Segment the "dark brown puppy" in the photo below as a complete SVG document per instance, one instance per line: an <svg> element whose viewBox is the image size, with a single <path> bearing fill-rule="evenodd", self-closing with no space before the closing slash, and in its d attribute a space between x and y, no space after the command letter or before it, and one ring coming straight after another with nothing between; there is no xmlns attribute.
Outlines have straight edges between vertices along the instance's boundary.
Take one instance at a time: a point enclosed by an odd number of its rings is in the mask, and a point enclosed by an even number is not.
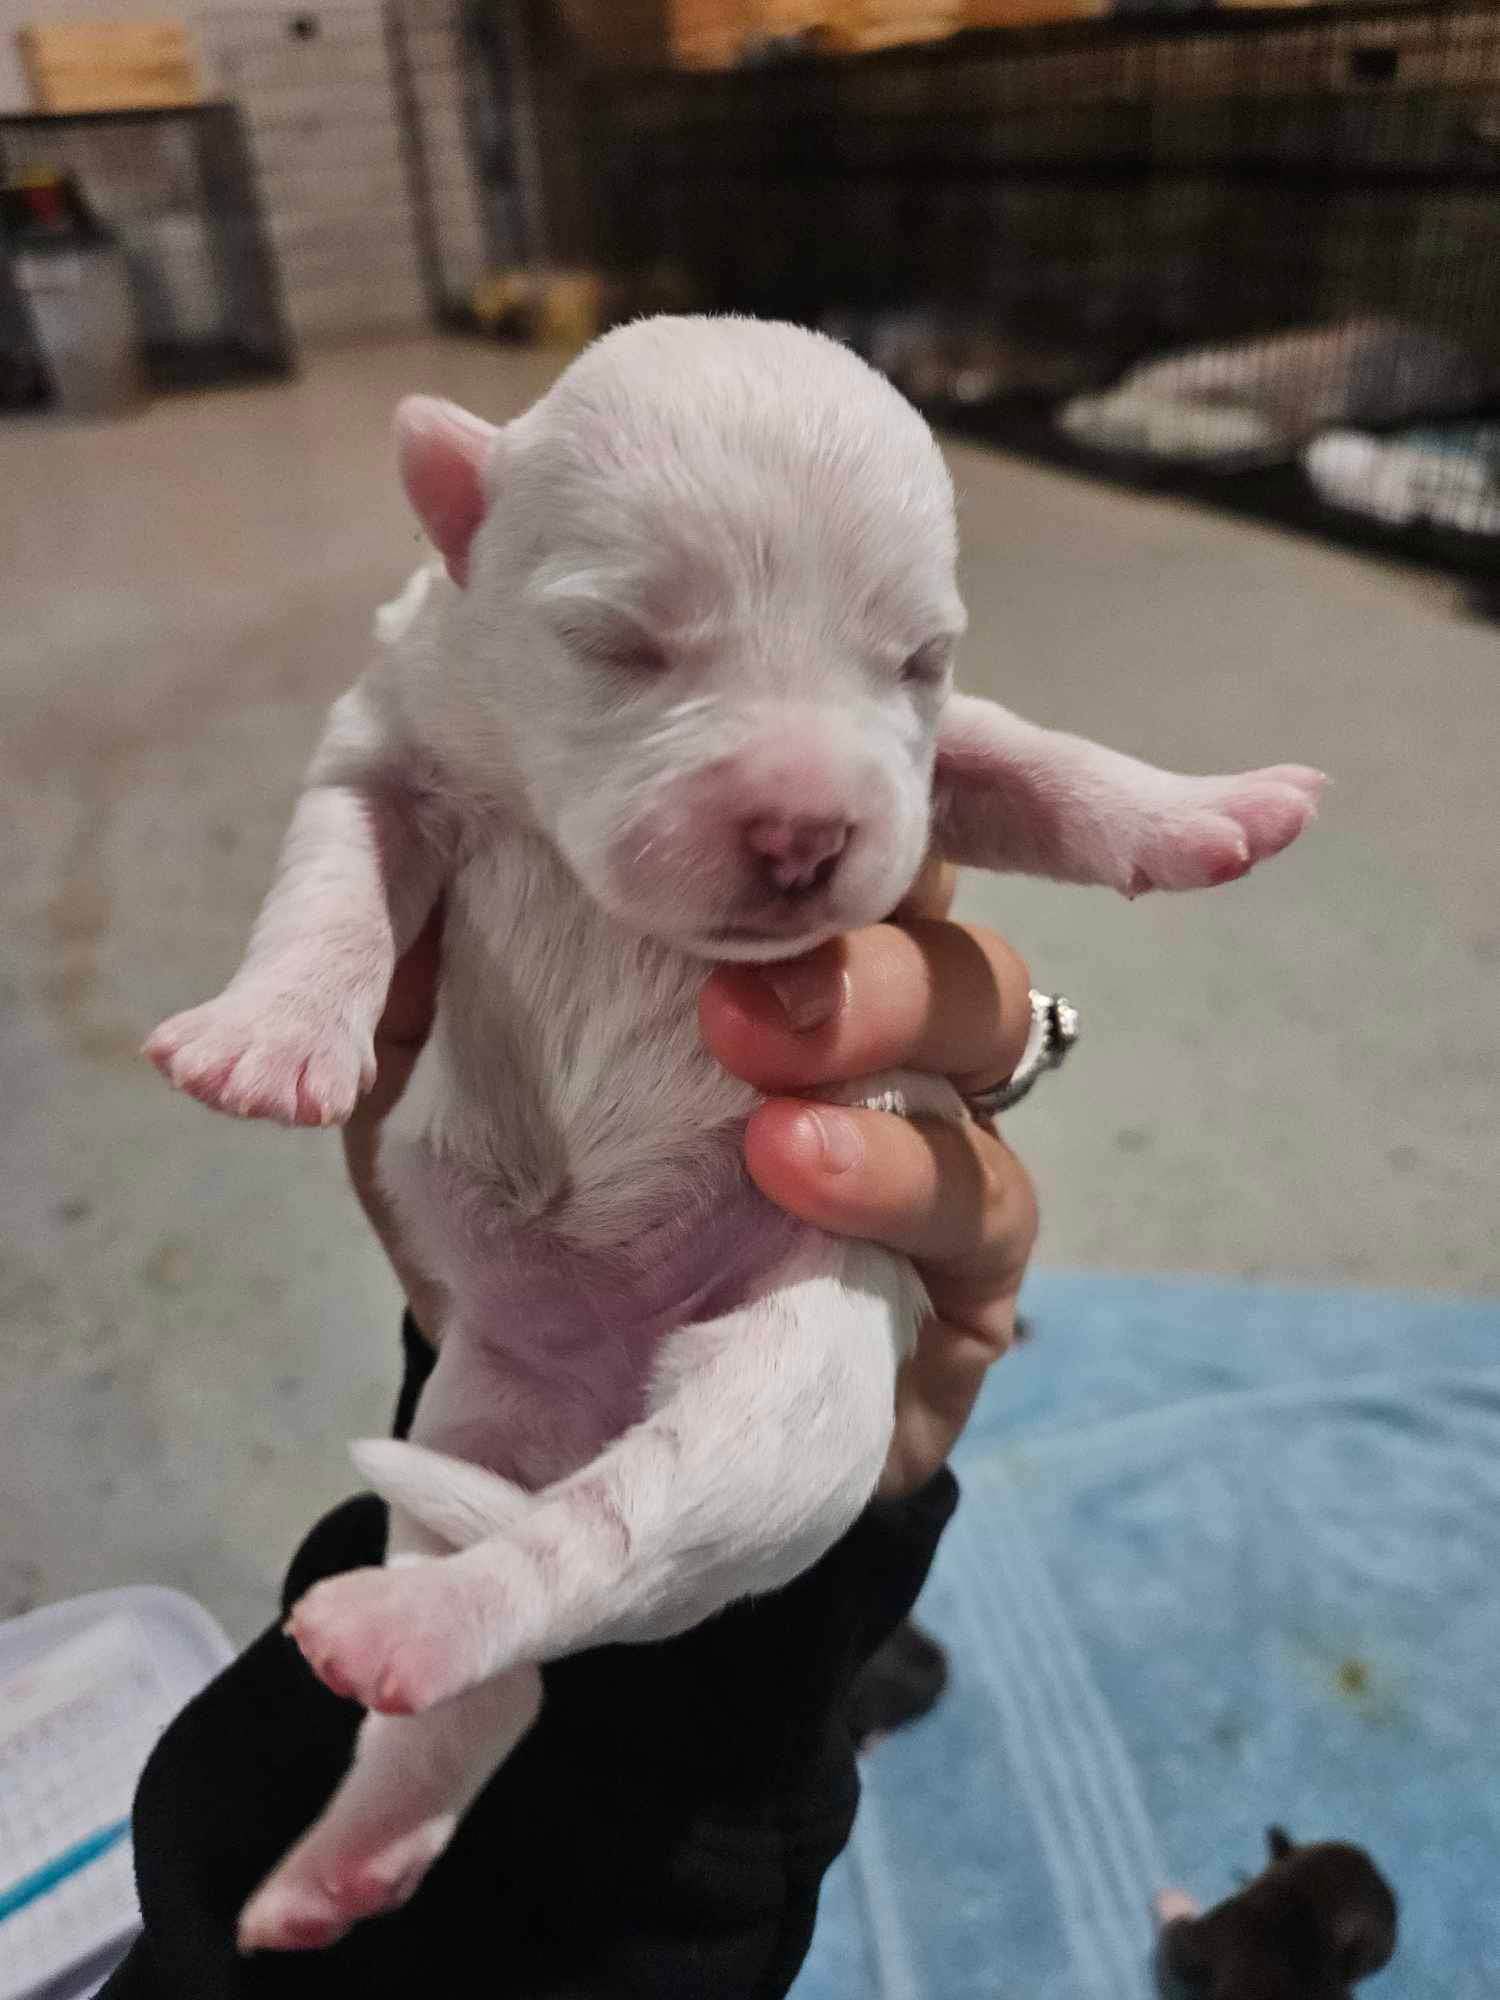
<svg viewBox="0 0 1500 2000"><path fill-rule="evenodd" d="M1395 1953L1398 1905L1391 1889L1363 1849L1342 1842L1295 1844L1279 1826L1267 1831L1270 1866L1243 1890L1200 1916L1176 1915L1163 1926L1158 1955L1164 1993L1185 1991L1204 2000L1347 2000L1354 1983L1382 1968Z"/></svg>
<svg viewBox="0 0 1500 2000"><path fill-rule="evenodd" d="M863 1752L887 1735L921 1718L939 1701L949 1679L944 1648L912 1620L903 1622L868 1663L855 1683L849 1703L849 1727L856 1747Z"/></svg>

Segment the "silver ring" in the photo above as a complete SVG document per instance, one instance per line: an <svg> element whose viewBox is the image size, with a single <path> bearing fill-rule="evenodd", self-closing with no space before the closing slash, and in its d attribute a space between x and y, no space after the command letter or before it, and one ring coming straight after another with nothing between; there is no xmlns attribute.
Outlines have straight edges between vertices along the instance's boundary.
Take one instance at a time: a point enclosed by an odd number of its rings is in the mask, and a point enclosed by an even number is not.
<svg viewBox="0 0 1500 2000"><path fill-rule="evenodd" d="M1029 1094L1040 1075L1060 1067L1079 1036L1078 1010L1063 996L1049 996L1034 989L1030 990L1031 1024L1023 1054L1010 1078L983 1091L967 1094L965 1101L973 1116L984 1122L1013 1107Z"/></svg>

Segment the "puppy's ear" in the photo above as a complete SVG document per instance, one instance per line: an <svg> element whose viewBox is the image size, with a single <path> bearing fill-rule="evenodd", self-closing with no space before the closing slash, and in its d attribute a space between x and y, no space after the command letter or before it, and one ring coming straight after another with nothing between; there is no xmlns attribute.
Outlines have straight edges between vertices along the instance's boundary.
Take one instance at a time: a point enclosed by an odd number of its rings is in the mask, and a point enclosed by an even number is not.
<svg viewBox="0 0 1500 2000"><path fill-rule="evenodd" d="M1269 1855L1272 1862L1281 1861L1293 1851L1295 1844L1284 1828L1274 1825L1267 1829L1266 1838Z"/></svg>
<svg viewBox="0 0 1500 2000"><path fill-rule="evenodd" d="M405 398L397 409L394 426L400 472L405 491L431 542L442 556L452 580L462 588L468 582L470 545L490 503L484 480L498 429L449 402L424 395Z"/></svg>

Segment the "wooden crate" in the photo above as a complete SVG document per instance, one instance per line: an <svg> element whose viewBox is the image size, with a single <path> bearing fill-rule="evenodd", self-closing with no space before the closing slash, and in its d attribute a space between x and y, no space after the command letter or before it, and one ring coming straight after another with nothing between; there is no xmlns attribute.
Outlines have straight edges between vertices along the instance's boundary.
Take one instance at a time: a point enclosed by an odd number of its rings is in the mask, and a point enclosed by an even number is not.
<svg viewBox="0 0 1500 2000"><path fill-rule="evenodd" d="M669 62L680 68L720 69L735 66L747 48L763 40L806 36L831 49L858 51L932 40L949 34L965 24L965 0L559 0L576 41L595 60L604 64ZM1069 0L1054 0L1059 12Z"/></svg>
<svg viewBox="0 0 1500 2000"><path fill-rule="evenodd" d="M669 52L668 0L557 0L565 27L577 48L593 62L607 68L657 64L667 60Z"/></svg>
<svg viewBox="0 0 1500 2000"><path fill-rule="evenodd" d="M827 48L858 51L932 40L954 32L962 24L963 0L756 0L760 34L770 37L808 36Z"/></svg>
<svg viewBox="0 0 1500 2000"><path fill-rule="evenodd" d="M106 22L38 23L21 29L19 39L36 110L64 113L170 107L197 103L202 97L201 81L191 35L183 24L165 20Z"/></svg>
<svg viewBox="0 0 1500 2000"><path fill-rule="evenodd" d="M1109 0L964 0L962 25L969 28L1030 26L1058 21L1102 18L1111 11ZM1246 0L1246 4L1259 4L1259 0Z"/></svg>
<svg viewBox="0 0 1500 2000"><path fill-rule="evenodd" d="M826 29L831 15L837 12L836 0L758 0L757 11L759 31L768 37L787 38L820 33Z"/></svg>
<svg viewBox="0 0 1500 2000"><path fill-rule="evenodd" d="M836 0L825 9L827 17L821 33L831 47L853 51L870 50L941 39L964 25L964 0Z"/></svg>
<svg viewBox="0 0 1500 2000"><path fill-rule="evenodd" d="M760 31L761 0L559 0L561 11L575 44L595 63L607 68L668 65L689 68L728 68L738 61L744 48Z"/></svg>
<svg viewBox="0 0 1500 2000"><path fill-rule="evenodd" d="M670 51L672 61L681 68L727 69L738 61L745 47L761 32L759 0L668 0Z"/></svg>

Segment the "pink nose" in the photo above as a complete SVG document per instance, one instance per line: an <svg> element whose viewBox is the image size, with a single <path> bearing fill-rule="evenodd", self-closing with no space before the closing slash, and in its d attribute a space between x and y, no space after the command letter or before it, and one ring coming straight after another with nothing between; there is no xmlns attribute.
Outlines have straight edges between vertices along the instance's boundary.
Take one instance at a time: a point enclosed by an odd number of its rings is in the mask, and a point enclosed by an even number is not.
<svg viewBox="0 0 1500 2000"><path fill-rule="evenodd" d="M778 895L797 895L824 886L832 875L849 839L851 828L847 820L766 814L745 822L744 839L769 888Z"/></svg>

